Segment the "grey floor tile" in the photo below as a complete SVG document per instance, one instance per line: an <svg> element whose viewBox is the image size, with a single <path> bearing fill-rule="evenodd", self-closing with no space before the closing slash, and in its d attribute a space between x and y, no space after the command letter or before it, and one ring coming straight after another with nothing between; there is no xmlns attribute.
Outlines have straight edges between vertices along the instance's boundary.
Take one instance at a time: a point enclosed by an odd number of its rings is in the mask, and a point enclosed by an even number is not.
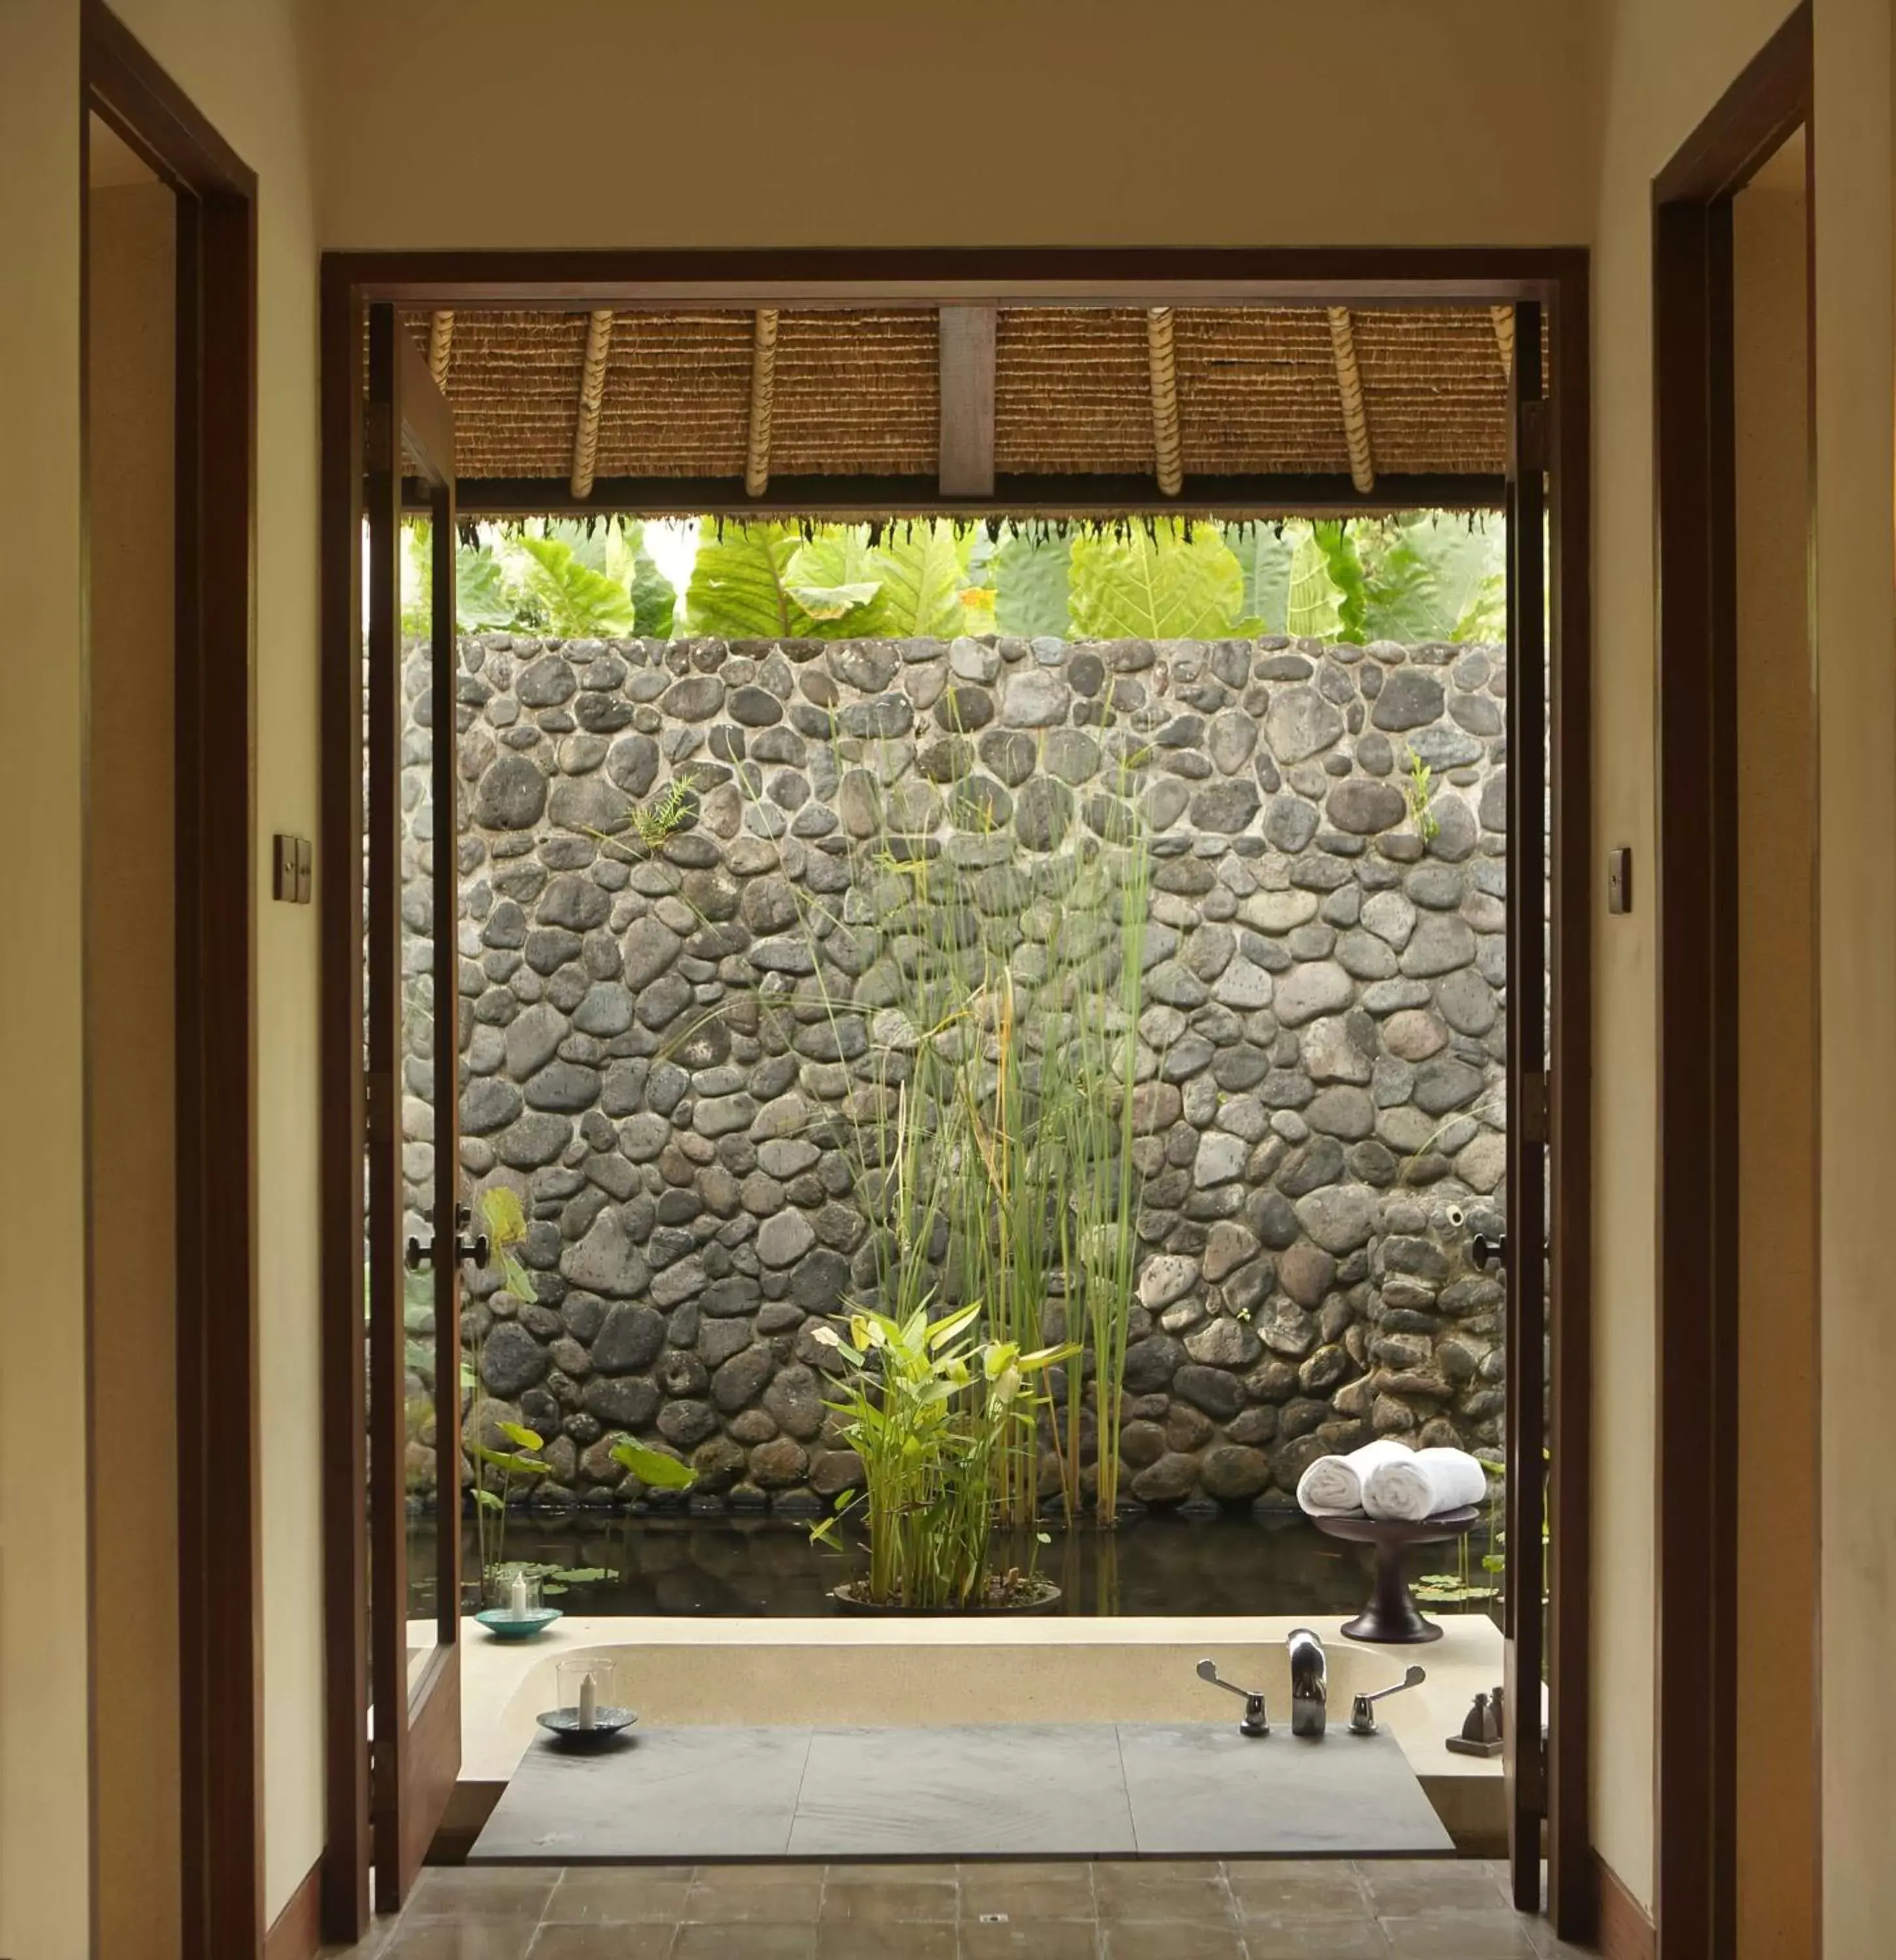
<svg viewBox="0 0 1896 1960"><path fill-rule="evenodd" d="M444 1920L403 1922L381 1952L377 1960L527 1960L536 1930L535 1920Z"/></svg>
<svg viewBox="0 0 1896 1960"><path fill-rule="evenodd" d="M1369 1897L1354 1864L1346 1858L1314 1860L1261 1859L1229 1860L1226 1866L1227 1883L1242 1917L1247 1920L1363 1920L1373 1916Z"/></svg>
<svg viewBox="0 0 1896 1960"><path fill-rule="evenodd" d="M1506 1894L1484 1861L1437 1860L1363 1861L1358 1869L1378 1916L1408 1917L1439 1914L1513 1914Z"/></svg>
<svg viewBox="0 0 1896 1960"><path fill-rule="evenodd" d="M525 1920L536 1924L555 1888L557 1874L549 1871L515 1869L479 1869L456 1866L426 1867L418 1874L402 1910L402 1923L405 1927L437 1919L465 1922Z"/></svg>
<svg viewBox="0 0 1896 1960"><path fill-rule="evenodd" d="M1191 1922L1142 1921L1101 1925L1101 1949L1104 1960L1248 1960L1242 1939L1235 1928Z"/></svg>
<svg viewBox="0 0 1896 1960"><path fill-rule="evenodd" d="M1420 1917L1388 1916L1379 1921L1396 1960L1538 1960L1525 1927L1506 1914L1439 1914Z"/></svg>
<svg viewBox="0 0 1896 1960"><path fill-rule="evenodd" d="M822 1868L815 1864L775 1863L705 1866L698 1873L686 1898L683 1917L687 1923L726 1924L748 1922L770 1924L805 1923L813 1927L821 1913L824 1888Z"/></svg>
<svg viewBox="0 0 1896 1960"><path fill-rule="evenodd" d="M530 1960L668 1960L676 1931L675 1924L590 1923L547 1924L541 1928L530 1950Z"/></svg>
<svg viewBox="0 0 1896 1960"><path fill-rule="evenodd" d="M1291 1922L1247 1922L1244 1931L1249 1960L1395 1960L1383 1931L1373 1920L1306 1920Z"/></svg>
<svg viewBox="0 0 1896 1960"><path fill-rule="evenodd" d="M1010 1921L1091 1920L1095 1911L1092 1869L1083 1861L1049 1862L1007 1860L964 1863L960 1870L961 1916L964 1924L995 1919Z"/></svg>
<svg viewBox="0 0 1896 1960"><path fill-rule="evenodd" d="M820 1917L825 1923L953 1923L959 1917L959 1888L953 1879L887 1878L839 1882L832 1874L825 1886Z"/></svg>
<svg viewBox="0 0 1896 1960"><path fill-rule="evenodd" d="M814 1923L756 1923L686 1925L679 1928L669 1960L816 1960L817 1930Z"/></svg>
<svg viewBox="0 0 1896 1960"><path fill-rule="evenodd" d="M571 1868L561 1874L543 1916L547 1923L619 1924L675 1923L682 1918L694 1869L691 1866L594 1866Z"/></svg>
<svg viewBox="0 0 1896 1960"><path fill-rule="evenodd" d="M964 1920L959 1930L959 1960L1098 1960L1099 1931L1091 1919L1031 1919L998 1923Z"/></svg>
<svg viewBox="0 0 1896 1960"><path fill-rule="evenodd" d="M1236 1917L1233 1900L1221 1867L1215 1863L1144 1861L1098 1864L1094 1869L1094 1888L1097 1916L1102 1924L1137 1922L1174 1921L1214 1925L1230 1924Z"/></svg>
<svg viewBox="0 0 1896 1960"><path fill-rule="evenodd" d="M816 1932L816 1960L958 1960L957 1927L951 1922L902 1922L892 1920L864 1920L820 1923Z"/></svg>
<svg viewBox="0 0 1896 1960"><path fill-rule="evenodd" d="M1016 1725L932 1728L907 1732L896 1745L885 1729L822 1729L815 1735L790 1840L792 1853L811 1857L1032 1853L1129 1853L1135 1849L1131 1818L1119 1771L1118 1739L1109 1724Z"/></svg>

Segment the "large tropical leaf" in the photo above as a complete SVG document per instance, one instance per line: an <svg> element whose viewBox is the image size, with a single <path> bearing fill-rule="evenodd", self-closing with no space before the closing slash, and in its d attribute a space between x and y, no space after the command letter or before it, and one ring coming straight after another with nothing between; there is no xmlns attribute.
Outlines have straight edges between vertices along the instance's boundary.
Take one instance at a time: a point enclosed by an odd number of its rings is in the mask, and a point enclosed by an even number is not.
<svg viewBox="0 0 1896 1960"><path fill-rule="evenodd" d="M1336 637L1340 625L1340 596L1330 574L1328 558L1312 527L1302 523L1287 527L1295 539L1289 565L1284 631L1294 637L1328 639Z"/></svg>
<svg viewBox="0 0 1896 1960"><path fill-rule="evenodd" d="M672 632L676 614L676 590L644 546L643 524L619 519L612 524L606 539L606 568L610 576L628 590L633 604L635 633L643 638L668 638Z"/></svg>
<svg viewBox="0 0 1896 1960"><path fill-rule="evenodd" d="M1069 603L1072 545L1068 536L1010 526L992 558L996 630L1011 635L1066 637L1070 631Z"/></svg>
<svg viewBox="0 0 1896 1960"><path fill-rule="evenodd" d="M457 553L457 623L463 630L472 632L510 628L515 622L516 609L507 590L503 567L494 552L485 547L462 546Z"/></svg>
<svg viewBox="0 0 1896 1960"><path fill-rule="evenodd" d="M1366 628L1369 637L1410 642L1500 638L1505 632L1505 532L1501 522L1424 515L1384 523L1366 535L1363 546L1367 589Z"/></svg>
<svg viewBox="0 0 1896 1960"><path fill-rule="evenodd" d="M784 569L782 580L791 597L813 622L816 636L841 638L875 632L877 628L869 610L883 590L883 574L870 546L867 526L825 527L796 549Z"/></svg>
<svg viewBox="0 0 1896 1960"><path fill-rule="evenodd" d="M1366 590L1363 567L1353 534L1347 526L1337 520L1320 520L1312 526L1313 536L1324 556L1326 570L1338 594L1339 638L1359 644L1366 639Z"/></svg>
<svg viewBox="0 0 1896 1960"><path fill-rule="evenodd" d="M957 538L951 522L939 519L892 526L872 555L883 586L876 607L876 632L895 638L952 638L966 630L968 613L959 598L966 579L972 537Z"/></svg>
<svg viewBox="0 0 1896 1960"><path fill-rule="evenodd" d="M797 531L779 524L730 524L719 529L708 523L701 534L686 596L687 628L691 633L742 638L774 638L797 635L803 629L806 619L785 588L783 574L802 541Z"/></svg>
<svg viewBox="0 0 1896 1960"><path fill-rule="evenodd" d="M635 611L630 593L603 569L595 569L581 562L572 545L561 539L523 536L517 539L512 565L521 588L551 632L561 637L593 637L628 634L634 631Z"/></svg>
<svg viewBox="0 0 1896 1960"><path fill-rule="evenodd" d="M1292 565L1296 539L1290 527L1273 523L1256 522L1220 527L1221 535L1239 560L1242 581L1242 612L1246 621L1255 621L1258 632L1274 634L1287 632Z"/></svg>
<svg viewBox="0 0 1896 1960"><path fill-rule="evenodd" d="M1188 638L1217 637L1232 631L1242 613L1242 576L1236 556L1211 527L1198 526L1188 538L1181 526L1172 520L1150 530L1137 524L1124 535L1094 535L1074 539L1071 550L1070 612L1074 633L1083 638Z"/></svg>

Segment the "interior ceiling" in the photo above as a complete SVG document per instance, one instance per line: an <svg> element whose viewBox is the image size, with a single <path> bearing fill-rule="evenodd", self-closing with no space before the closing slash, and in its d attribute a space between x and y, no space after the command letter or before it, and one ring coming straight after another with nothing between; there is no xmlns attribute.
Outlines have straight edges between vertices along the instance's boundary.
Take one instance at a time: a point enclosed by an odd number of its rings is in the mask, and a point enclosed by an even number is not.
<svg viewBox="0 0 1896 1960"><path fill-rule="evenodd" d="M1043 506L1144 479L1154 503L1216 500L1277 480L1325 484L1367 503L1426 479L1443 500L1464 479L1471 502L1490 499L1506 463L1513 314L1507 307L964 308L950 336L935 309L555 312L493 309L411 313L408 325L456 413L457 470L466 508L664 508L689 492L706 508L805 495L1001 502L1018 493Z"/></svg>

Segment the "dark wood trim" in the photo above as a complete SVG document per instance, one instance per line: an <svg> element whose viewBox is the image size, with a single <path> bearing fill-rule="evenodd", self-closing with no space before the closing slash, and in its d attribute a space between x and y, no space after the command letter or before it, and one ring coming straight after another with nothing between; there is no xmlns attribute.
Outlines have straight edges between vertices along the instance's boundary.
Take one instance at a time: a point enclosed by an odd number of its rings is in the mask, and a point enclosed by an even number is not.
<svg viewBox="0 0 1896 1960"><path fill-rule="evenodd" d="M1514 465L1507 514L1508 581L1506 1029L1507 1080L1506 1459L1504 1674L1510 1710L1535 1708L1542 1680L1548 1310L1544 1250L1549 1236L1545 1158L1547 1094L1546 765L1545 480L1551 458L1541 361L1544 326L1541 306L1532 301L1516 305L1509 445ZM1519 1910L1540 1910L1547 1792L1541 1723L1532 1719L1509 1722L1504 1740L1513 1897Z"/></svg>
<svg viewBox="0 0 1896 1960"><path fill-rule="evenodd" d="M1657 1564L1656 1906L1660 1949L1674 1960L1735 1949L1736 1861L1738 1344L1729 1315L1738 1290L1737 843L1734 778L1736 510L1733 431L1732 197L1809 111L1812 97L1809 5L1788 20L1659 177L1653 205L1654 428L1657 541L1658 900Z"/></svg>
<svg viewBox="0 0 1896 1960"><path fill-rule="evenodd" d="M1564 1939L1584 1940L1593 1931L1595 1895L1589 1818L1591 1573L1592 1562L1592 1287L1590 1192L1593 1138L1592 1046L1594 869L1592 778L1589 321L1588 279L1583 267L1550 307L1551 466L1548 476L1551 608L1549 685L1553 853L1548 962L1554 981L1550 1045L1551 1442L1548 1653L1551 1708L1548 1785L1548 1911Z"/></svg>
<svg viewBox="0 0 1896 1960"><path fill-rule="evenodd" d="M1591 1568L1592 908L1590 512L1588 255L1582 248L1491 250L879 251L329 253L323 258L325 817L332 865L348 864L360 835L359 781L349 777L360 737L358 540L350 508L360 484L359 453L345 461L334 445L354 440L361 393L360 307L374 298L417 306L662 308L682 301L729 305L1354 304L1543 303L1551 337L1551 654L1555 819L1553 940L1561 969L1552 1002L1551 1125L1557 1153L1550 1204L1554 1467L1552 1641L1559 1662L1547 1777L1552 1914L1562 1935L1584 1936L1598 1910L1588 1814ZM648 514L988 513L1078 514L1121 512L1325 515L1422 507L1500 508L1505 486L1493 478L1382 479L1366 500L1344 479L1189 479L1178 502L1158 500L1149 478L997 484L993 499L943 499L932 481L773 480L764 499L743 499L735 482L598 482L584 509ZM340 896L324 959L326 1080L357 1087L333 1096L325 1115L326 1244L360 1244L360 888ZM360 1270L325 1289L336 1316L328 1366L338 1376L332 1442L347 1450L360 1435L361 1405L339 1398L359 1379ZM473 481L457 486L462 518L574 510L565 482ZM360 1468L329 1455L335 1570L360 1573ZM332 1764L360 1764L360 1684L336 1669L331 1691L353 1696L332 1718ZM331 1610L345 1640L364 1624L360 1593Z"/></svg>
<svg viewBox="0 0 1896 1960"><path fill-rule="evenodd" d="M262 1704L256 1138L256 1031L254 963L256 241L254 176L146 51L97 0L84 0L81 16L82 109L100 114L177 195L176 703L177 1408L183 1937L185 1952L255 1955L262 1942Z"/></svg>
<svg viewBox="0 0 1896 1960"><path fill-rule="evenodd" d="M322 756L318 845L320 963L320 1052L324 1091L319 1116L320 1272L322 1289L326 1823L323 1924L326 1939L353 1944L367 1933L370 1917L367 1545L363 1520L367 1481L363 1192L364 1114L361 740L364 714L359 521L362 477L363 335L352 295L326 262L320 294L322 523L320 702Z"/></svg>
<svg viewBox="0 0 1896 1960"><path fill-rule="evenodd" d="M1293 515L1332 517L1424 510L1500 510L1505 502L1505 479L1485 475L1392 475L1379 478L1373 492L1358 493L1347 476L1187 476L1178 498L1163 498L1150 476L1039 476L1001 474L985 495L950 495L931 477L773 476L762 495L750 498L738 478L599 478L584 500L574 498L565 479L466 479L457 485L458 508L463 518L567 513L654 517L724 514L799 517L853 514L1110 517L1129 514L1272 518Z"/></svg>
<svg viewBox="0 0 1896 1960"><path fill-rule="evenodd" d="M1662 170L1654 183L1654 204L1685 203L1709 204L1735 195L1794 132L1809 119L1812 101L1813 19L1811 0L1802 0L1726 92L1713 110Z"/></svg>
<svg viewBox="0 0 1896 1960"><path fill-rule="evenodd" d="M323 1861L320 1859L312 1866L267 1930L262 1948L262 1960L313 1960L323 1943L321 1917Z"/></svg>
<svg viewBox="0 0 1896 1960"><path fill-rule="evenodd" d="M997 308L990 306L945 308L937 313L939 395L938 491L943 495L982 497L991 495L994 487L996 358Z"/></svg>
<svg viewBox="0 0 1896 1960"><path fill-rule="evenodd" d="M1597 1946L1603 1960L1656 1960L1657 1945L1653 1921L1635 1901L1622 1882L1602 1858L1593 1854L1588 1875L1595 1898L1593 1909L1598 1927Z"/></svg>
<svg viewBox="0 0 1896 1960"><path fill-rule="evenodd" d="M1430 306L1551 298L1554 288L1585 262L1584 247L959 248L597 250L402 250L326 254L361 298L437 307L662 309L685 304L819 307L905 304L927 307L957 304L1176 306L1303 303Z"/></svg>

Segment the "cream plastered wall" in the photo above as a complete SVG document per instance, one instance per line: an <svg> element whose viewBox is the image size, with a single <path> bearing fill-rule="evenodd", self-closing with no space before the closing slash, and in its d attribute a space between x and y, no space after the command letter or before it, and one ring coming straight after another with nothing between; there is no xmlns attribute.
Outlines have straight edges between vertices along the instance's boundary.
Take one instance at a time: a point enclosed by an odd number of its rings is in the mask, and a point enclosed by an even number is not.
<svg viewBox="0 0 1896 1960"><path fill-rule="evenodd" d="M1739 1960L1806 1960L1815 1933L1816 1480L1815 1153L1815 726L1809 614L1809 469L1805 186L1808 146L1799 132L1735 201L1733 254L1738 554L1737 673L1739 923L1739 1424L1738 1692Z"/></svg>
<svg viewBox="0 0 1896 1960"><path fill-rule="evenodd" d="M1888 759L1892 727L1891 59L1887 0L1818 0L1816 9L1818 654L1822 921L1819 936L1823 1676L1824 1951L1843 1957L1879 1952L1896 1898L1896 1831L1885 1793L1896 1715L1874 1672L1896 1600L1896 1511L1864 1501L1896 1376L1888 1273L1876 1255L1887 1168L1896 1153L1896 1057L1888 1001L1896 949L1895 810ZM1599 200L1595 224L1597 815L1600 845L1627 843L1649 867L1653 851L1654 697L1650 320L1650 182L1783 18L1780 0L1602 0L1595 62ZM1653 912L1599 920L1596 1093L1597 1537L1606 1550L1595 1573L1595 1834L1602 1853L1643 1904L1653 1899L1651 1725L1637 1698L1652 1676L1655 1005Z"/></svg>
<svg viewBox="0 0 1896 1960"><path fill-rule="evenodd" d="M325 240L338 247L1575 243L1586 230L1580 117L1583 18L1562 0L982 0L956 8L865 0L730 0L715 7L623 0L545 0L525 15L514 0L326 0L329 126L347 140L326 146ZM471 145L491 156L501 142L531 160L526 168L467 170Z"/></svg>
<svg viewBox="0 0 1896 1960"><path fill-rule="evenodd" d="M136 1473L94 1475L91 1491L94 1666L103 1719L96 1729L98 1950L102 1960L174 1960L180 1952L177 1481L175 1406L176 1366L173 762L176 198L153 178L102 188L96 141L89 201L87 550L91 613L87 697L91 848L87 883L87 1039L90 1045L91 1251L95 1309L91 1421L112 1464L137 1465Z"/></svg>
<svg viewBox="0 0 1896 1960"><path fill-rule="evenodd" d="M0 307L0 370L24 382L0 391L0 520L4 520L8 785L31 816L34 844L9 877L10 927L33 952L7 987L8 1185L31 1211L33 1285L2 1289L8 1363L0 1386L0 1459L5 1465L0 1647L0 1951L24 1960L65 1960L87 1950L85 1659L70 1615L84 1592L84 1535L57 1498L75 1494L72 1439L84 1431L80 911L82 822L79 581L78 0L6 0L0 7L0 237L5 248L7 304ZM300 10L291 0L119 0L119 14L259 177L257 830L313 835L317 816L316 247ZM278 1911L321 1851L323 1823L317 1239L317 911L270 904L266 852L257 861L266 1909ZM126 1475L106 1438L101 1467Z"/></svg>
<svg viewBox="0 0 1896 1960"><path fill-rule="evenodd" d="M31 1225L15 1223L33 1282L0 1289L0 1949L23 1960L81 1960L89 1944L87 1666L84 1647L72 1631L87 1583L82 1474L73 1441L84 1433L84 1166L81 1125L80 527L78 8L66 0L10 0L0 8L0 244L5 247L5 303L0 305L0 373L21 378L0 392L0 575L2 730L8 789L30 822L34 848L15 852L8 880L8 934L32 956L14 960L1 997L8 1108L0 1134L5 1187Z"/></svg>

